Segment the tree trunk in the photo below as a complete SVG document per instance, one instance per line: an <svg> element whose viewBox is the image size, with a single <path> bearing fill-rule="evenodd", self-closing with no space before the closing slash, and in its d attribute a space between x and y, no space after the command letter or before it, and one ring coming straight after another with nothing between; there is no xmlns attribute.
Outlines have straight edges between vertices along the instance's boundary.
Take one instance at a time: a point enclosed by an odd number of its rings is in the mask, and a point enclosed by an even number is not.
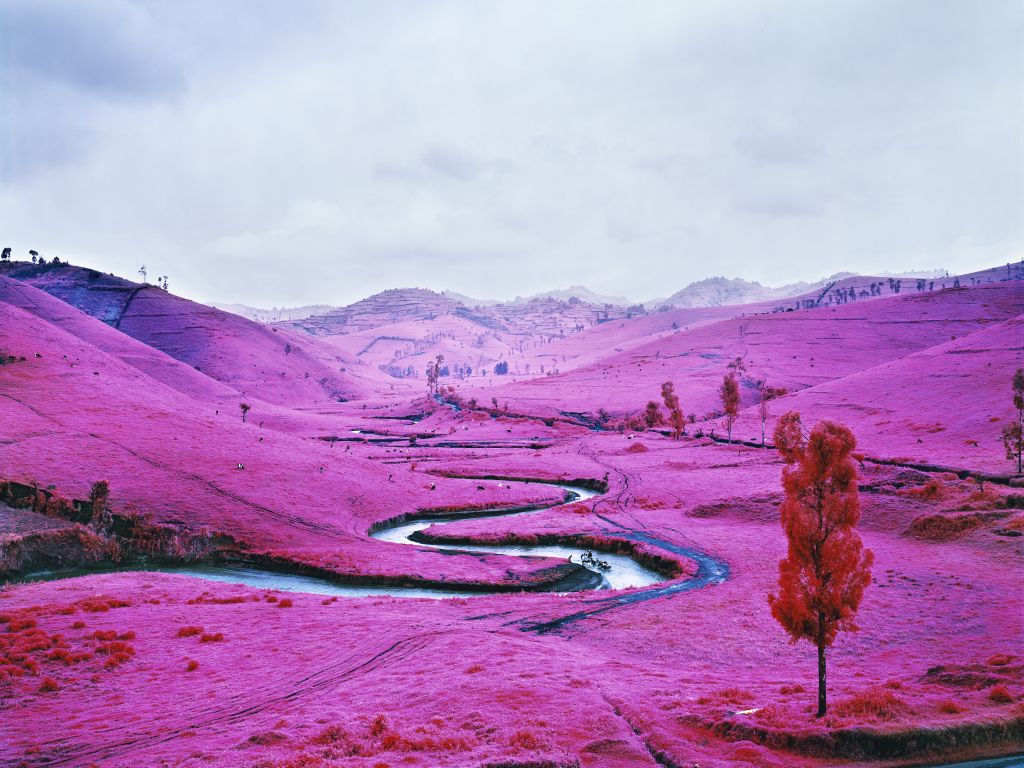
<svg viewBox="0 0 1024 768"><path fill-rule="evenodd" d="M819 638L818 645L818 708L816 717L821 717L825 715L827 707L826 690L826 651L824 641Z"/></svg>

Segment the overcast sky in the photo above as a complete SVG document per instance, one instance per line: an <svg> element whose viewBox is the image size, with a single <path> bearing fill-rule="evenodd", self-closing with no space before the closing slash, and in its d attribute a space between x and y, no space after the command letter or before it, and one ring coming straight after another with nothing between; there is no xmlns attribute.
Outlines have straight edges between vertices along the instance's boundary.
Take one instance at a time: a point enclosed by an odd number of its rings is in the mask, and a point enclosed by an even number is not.
<svg viewBox="0 0 1024 768"><path fill-rule="evenodd" d="M718 274L777 285L845 270L865 272L940 267L963 272L1023 256L1024 6L1021 0L736 2L515 0L450 2L189 0L0 0L0 240L22 254L30 248L133 278L143 262L152 275L169 274L172 291L194 298L272 306L347 302L388 287L421 286L501 299L581 282L597 292L640 299L668 295L691 281Z"/></svg>

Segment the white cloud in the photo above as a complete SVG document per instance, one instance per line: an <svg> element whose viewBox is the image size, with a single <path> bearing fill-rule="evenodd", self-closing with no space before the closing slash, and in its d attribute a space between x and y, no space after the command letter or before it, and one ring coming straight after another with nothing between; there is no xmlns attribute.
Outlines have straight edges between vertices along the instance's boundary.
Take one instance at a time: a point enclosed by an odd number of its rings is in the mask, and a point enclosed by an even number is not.
<svg viewBox="0 0 1024 768"><path fill-rule="evenodd" d="M255 2L102 3L46 0L0 3L3 55L0 79L17 97L4 103L0 206L6 240L17 249L37 248L131 276L142 260L171 277L176 290L200 298L273 305L347 302L384 287L415 284L478 295L511 296L582 281L598 292L645 298L719 272L778 284L839 271L945 265L963 270L1020 255L1021 17L1015 2L838 2L829 4L720 2L415 3Z"/></svg>

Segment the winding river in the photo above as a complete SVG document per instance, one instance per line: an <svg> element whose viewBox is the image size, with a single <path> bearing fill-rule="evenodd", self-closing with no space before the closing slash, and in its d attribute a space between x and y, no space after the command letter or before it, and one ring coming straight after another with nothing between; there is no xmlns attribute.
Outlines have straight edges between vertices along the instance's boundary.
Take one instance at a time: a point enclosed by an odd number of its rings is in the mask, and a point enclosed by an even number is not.
<svg viewBox="0 0 1024 768"><path fill-rule="evenodd" d="M322 578L237 565L191 564L183 565L154 565L148 566L135 565L119 568L89 568L33 573L28 580L49 580L101 572L127 571L175 573L213 581L244 584L256 588L350 597L390 596L408 598L428 598L475 597L492 593L484 591L383 586L354 586ZM431 526L441 526L467 517L452 515L403 523L382 529L371 534L373 538L394 544L427 547L448 551L469 551L535 558L549 558L580 563L585 550L577 547L557 545L546 546L484 545L442 545L421 543L410 538L414 534ZM590 569L602 576L599 590L616 590L651 586L665 581L665 577L641 565L628 556L599 552L594 555L611 566L609 570ZM475 519L516 517L594 497L599 494L592 490L556 483L543 483L566 492L566 500L540 508L517 511L497 511L492 514L472 513Z"/></svg>

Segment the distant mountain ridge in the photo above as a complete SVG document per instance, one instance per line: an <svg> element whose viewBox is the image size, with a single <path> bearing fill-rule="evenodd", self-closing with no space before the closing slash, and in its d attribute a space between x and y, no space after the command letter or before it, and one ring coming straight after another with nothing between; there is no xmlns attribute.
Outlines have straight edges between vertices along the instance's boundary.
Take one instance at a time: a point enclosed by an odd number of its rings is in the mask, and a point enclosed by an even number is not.
<svg viewBox="0 0 1024 768"><path fill-rule="evenodd" d="M822 290L831 283L859 275L852 272L841 272L813 282L802 281L774 287L741 278L711 277L693 282L667 297L640 302L623 297L599 294L580 284L542 292L525 297L518 296L511 300L481 299L447 289L439 292L423 288L401 288L389 289L344 306L321 304L267 309L236 303L210 303L210 306L262 323L289 322L301 323L312 318L333 316L332 325L349 325L355 320L353 328L361 324L355 317L370 308L379 309L381 298L389 295L411 311L408 317L429 317L453 312L456 305L472 310L479 309L482 315L490 314L489 310L504 314L500 309L533 304L546 300L580 303L598 308L631 308L634 315L640 306L649 312L672 308L689 308L727 306L784 299ZM915 278L937 277L947 271L940 269L892 273L892 277ZM418 298L427 305L422 312L412 308Z"/></svg>
<svg viewBox="0 0 1024 768"><path fill-rule="evenodd" d="M800 282L775 288L769 287L755 281L749 281L739 278L711 277L692 283L679 291L664 299L656 299L644 305L649 309L659 309L665 307L683 308L727 306L786 298L821 289L829 283L852 275L854 273L840 273L812 283Z"/></svg>
<svg viewBox="0 0 1024 768"><path fill-rule="evenodd" d="M290 307L266 309L237 303L230 304L211 302L208 306L227 312L244 317L255 322L268 323L285 321L300 320L312 316L326 313L336 308L334 305L308 305L297 307Z"/></svg>

